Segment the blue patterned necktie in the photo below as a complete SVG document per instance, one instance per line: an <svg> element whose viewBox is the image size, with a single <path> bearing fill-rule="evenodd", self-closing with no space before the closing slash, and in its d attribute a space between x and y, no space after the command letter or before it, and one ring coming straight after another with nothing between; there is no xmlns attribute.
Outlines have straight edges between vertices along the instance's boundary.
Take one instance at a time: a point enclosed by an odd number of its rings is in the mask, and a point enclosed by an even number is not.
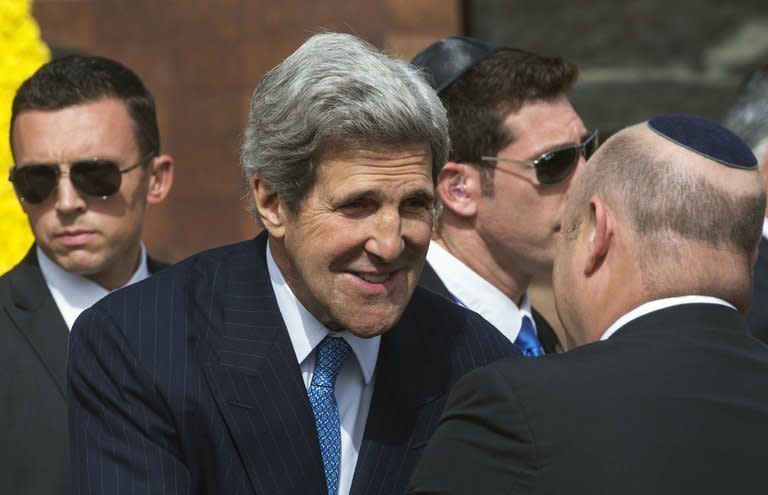
<svg viewBox="0 0 768 495"><path fill-rule="evenodd" d="M539 356L544 354L543 350L536 334L535 329L531 320L528 316L523 316L520 330L514 344L519 347L524 356Z"/></svg>
<svg viewBox="0 0 768 495"><path fill-rule="evenodd" d="M308 392L309 399L313 410L325 473L328 495L336 495L338 490L341 456L340 420L337 402L334 394L336 378L352 349L343 338L326 336L322 342L317 346L315 367L312 380Z"/></svg>

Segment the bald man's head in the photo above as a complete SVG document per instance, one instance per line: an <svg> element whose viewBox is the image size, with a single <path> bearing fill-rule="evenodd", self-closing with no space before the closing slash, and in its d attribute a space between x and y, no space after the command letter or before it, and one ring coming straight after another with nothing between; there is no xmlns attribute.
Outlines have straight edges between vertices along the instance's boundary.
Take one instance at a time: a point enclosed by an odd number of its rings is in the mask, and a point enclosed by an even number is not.
<svg viewBox="0 0 768 495"><path fill-rule="evenodd" d="M590 199L597 196L610 207L618 219L633 235L631 246L647 289L656 296L675 295L680 292L699 293L719 284L727 290L728 282L718 282L713 278L732 279L732 286L738 286L738 291L751 290L751 264L760 237L765 198L762 181L749 149L734 135L719 126L703 119L688 121L686 115L660 123L671 123L668 129L663 125L654 126L654 120L627 128L609 139L588 162L573 184L562 222L562 233L568 239L575 239L584 221L590 221ZM725 266L731 271L727 274L718 274Z"/></svg>
<svg viewBox="0 0 768 495"><path fill-rule="evenodd" d="M755 249L760 236L765 196L757 170L727 166L667 139L650 128L646 122L620 131L605 143L588 163L581 176L574 183L563 226L566 236L577 230L589 197L598 194L625 214L636 232L652 243L653 237L666 238L670 236L702 242L717 248L738 250L748 255Z"/></svg>

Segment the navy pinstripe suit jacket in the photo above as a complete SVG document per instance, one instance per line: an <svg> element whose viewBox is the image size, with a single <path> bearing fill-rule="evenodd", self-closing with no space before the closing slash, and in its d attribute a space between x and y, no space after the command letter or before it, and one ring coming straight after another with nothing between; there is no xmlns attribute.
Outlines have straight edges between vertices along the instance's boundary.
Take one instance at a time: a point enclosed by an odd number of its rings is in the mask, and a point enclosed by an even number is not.
<svg viewBox="0 0 768 495"><path fill-rule="evenodd" d="M266 266L266 235L253 240L201 253L145 281L108 296L80 317L70 338L69 387L70 432L75 493L320 494L325 492L324 472L312 412L295 356L272 290ZM423 447L435 429L449 389L466 371L517 351L500 333L478 316L418 287L400 321L383 337L377 363L375 388L351 490L355 494L401 494Z"/></svg>

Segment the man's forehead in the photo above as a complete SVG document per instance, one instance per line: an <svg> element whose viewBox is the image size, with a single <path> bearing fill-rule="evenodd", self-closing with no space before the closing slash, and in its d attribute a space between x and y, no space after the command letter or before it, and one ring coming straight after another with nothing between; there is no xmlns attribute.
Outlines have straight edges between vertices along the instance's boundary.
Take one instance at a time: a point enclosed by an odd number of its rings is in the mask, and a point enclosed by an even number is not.
<svg viewBox="0 0 768 495"><path fill-rule="evenodd" d="M358 146L343 148L338 148L331 152L325 153L319 162L320 169L326 164L342 163L350 167L354 166L379 168L383 169L412 164L431 164L431 148L426 144L403 144L401 145L384 145Z"/></svg>
<svg viewBox="0 0 768 495"><path fill-rule="evenodd" d="M559 144L571 144L581 138L586 130L584 123L565 95L561 95L555 98L531 100L525 103L517 110L508 113L504 121L504 127L508 135L508 144L514 141L529 139L534 140L549 138L540 145L546 147ZM549 142L553 140L562 142Z"/></svg>
<svg viewBox="0 0 768 495"><path fill-rule="evenodd" d="M11 141L16 160L21 159L20 154L27 160L45 160L66 161L90 158L97 155L107 158L117 158L132 152L137 145L133 121L124 103L116 98L102 98L56 109L46 110L34 109L24 110L18 114L11 130Z"/></svg>

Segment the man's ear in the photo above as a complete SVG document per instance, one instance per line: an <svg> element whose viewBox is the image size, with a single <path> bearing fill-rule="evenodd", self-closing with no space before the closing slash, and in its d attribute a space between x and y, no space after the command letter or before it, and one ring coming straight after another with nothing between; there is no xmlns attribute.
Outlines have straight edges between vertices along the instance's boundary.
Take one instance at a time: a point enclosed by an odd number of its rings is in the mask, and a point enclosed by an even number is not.
<svg viewBox="0 0 768 495"><path fill-rule="evenodd" d="M285 232L285 222L287 212L279 194L269 187L265 182L261 180L259 174L254 174L251 180L252 190L253 197L257 213L262 223L272 238L278 239L283 237Z"/></svg>
<svg viewBox="0 0 768 495"><path fill-rule="evenodd" d="M479 172L471 167L455 162L447 162L439 172L436 190L438 195L445 208L457 215L463 217L470 217L475 215L477 210L476 198L479 193Z"/></svg>
<svg viewBox="0 0 768 495"><path fill-rule="evenodd" d="M158 204L166 198L173 184L174 166L172 157L168 155L158 155L151 160L149 172L149 181L147 193L147 203L151 205Z"/></svg>
<svg viewBox="0 0 768 495"><path fill-rule="evenodd" d="M589 219L592 230L588 241L587 252L584 269L584 275L589 276L595 273L602 265L605 260L612 245L615 227L613 214L604 202L598 196L593 196L589 202Z"/></svg>

